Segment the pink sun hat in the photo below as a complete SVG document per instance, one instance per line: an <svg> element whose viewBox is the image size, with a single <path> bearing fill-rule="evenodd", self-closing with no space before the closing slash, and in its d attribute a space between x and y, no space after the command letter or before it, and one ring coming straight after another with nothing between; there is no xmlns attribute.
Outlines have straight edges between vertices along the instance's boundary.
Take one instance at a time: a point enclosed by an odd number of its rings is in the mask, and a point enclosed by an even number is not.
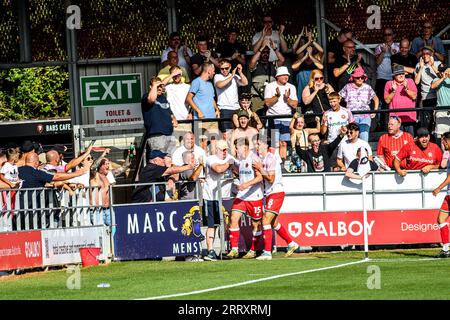
<svg viewBox="0 0 450 320"><path fill-rule="evenodd" d="M365 73L365 72L362 67L357 67L352 74L349 79L349 82L352 82L354 79L354 77L359 77L364 76L364 81L367 81L368 77Z"/></svg>

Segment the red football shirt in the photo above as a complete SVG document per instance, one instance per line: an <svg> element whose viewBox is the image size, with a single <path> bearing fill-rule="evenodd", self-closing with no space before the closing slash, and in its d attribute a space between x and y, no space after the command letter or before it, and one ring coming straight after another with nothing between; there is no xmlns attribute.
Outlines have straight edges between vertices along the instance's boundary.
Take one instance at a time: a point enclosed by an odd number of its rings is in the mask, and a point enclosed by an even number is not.
<svg viewBox="0 0 450 320"><path fill-rule="evenodd" d="M405 169L410 170L419 170L423 168L428 165L433 165L440 164L442 157L442 152L440 148L435 144L429 141L428 147L424 150L418 147L416 143L410 143L406 145L400 150L396 156L397 159L401 161L401 160L406 159L406 165Z"/></svg>
<svg viewBox="0 0 450 320"><path fill-rule="evenodd" d="M385 162L389 167L393 168L393 161L396 155L400 150L403 146L409 143L414 143L413 137L407 132L403 132L400 136L396 137L385 134L381 136L378 143L377 152L378 156L384 156ZM401 167L406 167L406 158L401 163Z"/></svg>

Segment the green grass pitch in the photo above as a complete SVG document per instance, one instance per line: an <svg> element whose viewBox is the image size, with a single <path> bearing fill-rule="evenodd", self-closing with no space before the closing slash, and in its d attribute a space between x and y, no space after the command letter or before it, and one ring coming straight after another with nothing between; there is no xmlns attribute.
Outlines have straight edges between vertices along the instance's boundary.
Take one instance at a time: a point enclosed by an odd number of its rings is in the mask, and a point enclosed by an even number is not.
<svg viewBox="0 0 450 320"><path fill-rule="evenodd" d="M365 300L382 299L448 299L448 277L450 269L450 259L432 259L439 249L383 250L370 252L370 261L362 261L365 253L358 251L323 253L295 254L289 258L284 258L282 253L276 253L272 261L244 260L240 259L212 262L144 261L114 262L109 264L85 268L80 268L80 289L67 289L68 278L76 274L61 270L28 273L18 276L0 276L0 299L90 299L137 299L166 296L162 299L189 300L254 300L345 299L361 299ZM97 288L99 283L110 283L110 288ZM216 290L194 294L192 292L215 288ZM241 283L259 279L259 282ZM182 293L189 293L182 296L173 296ZM278 278L264 279L278 276Z"/></svg>

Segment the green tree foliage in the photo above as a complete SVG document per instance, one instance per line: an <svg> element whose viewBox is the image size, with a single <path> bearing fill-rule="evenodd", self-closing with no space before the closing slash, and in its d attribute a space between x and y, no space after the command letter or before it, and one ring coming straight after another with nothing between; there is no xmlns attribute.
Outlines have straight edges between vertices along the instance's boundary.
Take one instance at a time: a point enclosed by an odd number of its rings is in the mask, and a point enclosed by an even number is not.
<svg viewBox="0 0 450 320"><path fill-rule="evenodd" d="M0 72L0 120L13 120L36 119L62 117L66 117L70 116L70 108L68 84L68 72L60 67L47 67L43 68L36 68L14 69Z"/></svg>

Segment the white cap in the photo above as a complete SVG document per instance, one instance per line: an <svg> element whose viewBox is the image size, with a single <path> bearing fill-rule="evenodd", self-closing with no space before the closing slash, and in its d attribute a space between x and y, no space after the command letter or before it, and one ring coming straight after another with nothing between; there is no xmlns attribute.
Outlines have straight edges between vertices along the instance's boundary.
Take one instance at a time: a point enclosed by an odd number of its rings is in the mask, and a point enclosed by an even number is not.
<svg viewBox="0 0 450 320"><path fill-rule="evenodd" d="M281 76L282 75L286 75L290 76L290 74L287 67L285 66L281 66L277 68L277 71L275 77Z"/></svg>
<svg viewBox="0 0 450 320"><path fill-rule="evenodd" d="M226 141L224 140L218 140L216 144L216 146L219 150L223 150L228 149L228 145Z"/></svg>

